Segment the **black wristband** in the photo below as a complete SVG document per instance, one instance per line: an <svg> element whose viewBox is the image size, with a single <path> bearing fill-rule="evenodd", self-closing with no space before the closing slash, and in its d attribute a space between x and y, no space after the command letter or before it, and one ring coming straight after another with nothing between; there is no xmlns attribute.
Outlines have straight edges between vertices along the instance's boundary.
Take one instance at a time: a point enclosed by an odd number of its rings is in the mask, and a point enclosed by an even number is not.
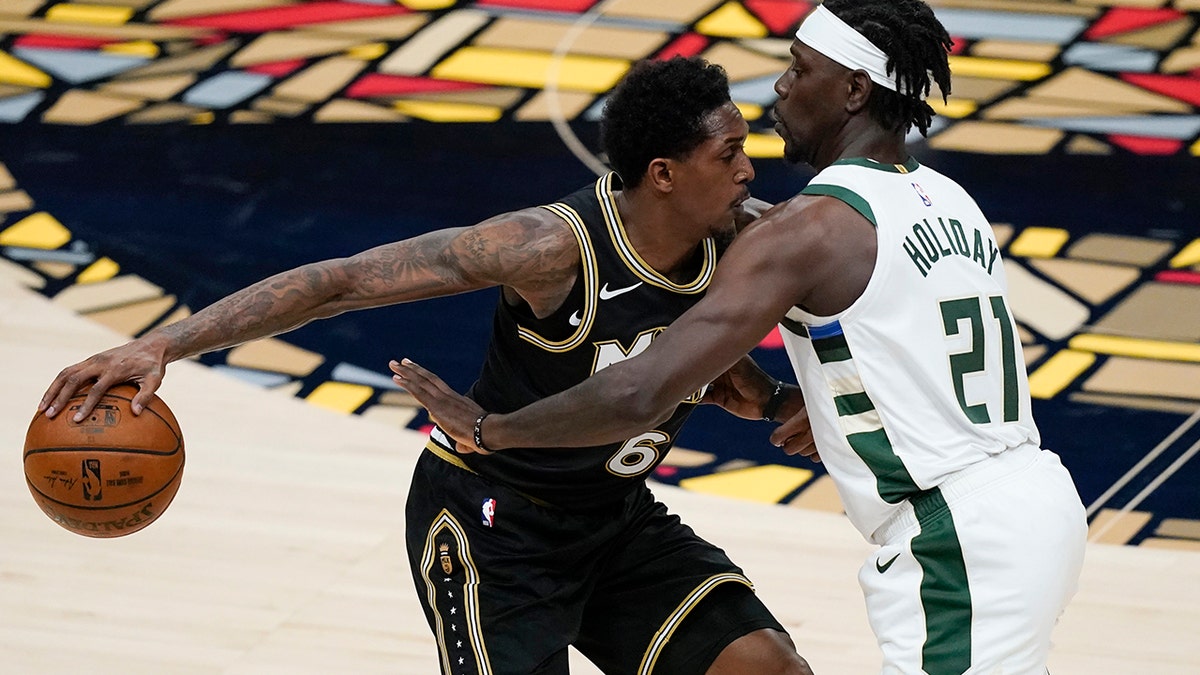
<svg viewBox="0 0 1200 675"><path fill-rule="evenodd" d="M484 444L482 438L482 432L481 428L484 420L491 412L485 411L479 415L474 424L473 435L474 445L485 453L489 453L491 452Z"/></svg>
<svg viewBox="0 0 1200 675"><path fill-rule="evenodd" d="M777 382L773 392L764 406L762 412L762 420L767 421L775 421L775 417L783 403L789 395L783 382Z"/></svg>

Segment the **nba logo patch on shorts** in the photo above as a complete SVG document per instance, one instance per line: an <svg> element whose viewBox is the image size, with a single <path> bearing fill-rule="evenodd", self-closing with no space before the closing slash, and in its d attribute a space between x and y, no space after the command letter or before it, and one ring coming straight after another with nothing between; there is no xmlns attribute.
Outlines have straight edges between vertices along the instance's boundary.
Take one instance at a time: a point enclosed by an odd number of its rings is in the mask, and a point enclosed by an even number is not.
<svg viewBox="0 0 1200 675"><path fill-rule="evenodd" d="M488 527L492 527L494 524L496 501L492 498L488 498L483 501L481 510L482 520L482 524Z"/></svg>

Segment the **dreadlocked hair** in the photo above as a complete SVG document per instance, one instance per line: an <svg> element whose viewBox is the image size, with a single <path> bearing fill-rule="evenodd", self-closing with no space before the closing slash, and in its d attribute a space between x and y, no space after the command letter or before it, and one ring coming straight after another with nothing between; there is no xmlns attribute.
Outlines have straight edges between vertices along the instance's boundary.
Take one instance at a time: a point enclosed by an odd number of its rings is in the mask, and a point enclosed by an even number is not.
<svg viewBox="0 0 1200 675"><path fill-rule="evenodd" d="M924 137L936 112L921 98L930 94L933 81L937 84L944 101L950 92L951 81L948 53L954 42L928 5L920 0L826 0L823 5L840 19L855 29L886 54L888 72L896 74L899 86L898 93L882 87L875 87L869 103L870 115L885 128L907 133L914 125Z"/></svg>

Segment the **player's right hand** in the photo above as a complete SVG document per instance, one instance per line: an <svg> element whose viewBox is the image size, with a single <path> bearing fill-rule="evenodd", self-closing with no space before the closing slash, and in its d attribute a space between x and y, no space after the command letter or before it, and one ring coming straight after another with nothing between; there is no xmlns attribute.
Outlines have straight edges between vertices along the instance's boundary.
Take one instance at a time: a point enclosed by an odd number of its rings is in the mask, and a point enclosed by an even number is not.
<svg viewBox="0 0 1200 675"><path fill-rule="evenodd" d="M389 362L389 367L394 374L392 379L406 390L424 406L430 419L447 435L456 442L456 451L462 454L476 453L481 454L492 454L474 443L474 426L483 410L476 402L454 391L438 376L408 359Z"/></svg>
<svg viewBox="0 0 1200 675"><path fill-rule="evenodd" d="M76 410L72 418L77 423L89 415L107 390L118 384L129 382L138 385L139 391L130 402L133 414L139 414L160 386L165 372L164 348L153 340L142 338L94 355L83 361L63 369L50 385L39 402L38 411L52 418L65 409L73 396L87 386L91 387L81 407Z"/></svg>

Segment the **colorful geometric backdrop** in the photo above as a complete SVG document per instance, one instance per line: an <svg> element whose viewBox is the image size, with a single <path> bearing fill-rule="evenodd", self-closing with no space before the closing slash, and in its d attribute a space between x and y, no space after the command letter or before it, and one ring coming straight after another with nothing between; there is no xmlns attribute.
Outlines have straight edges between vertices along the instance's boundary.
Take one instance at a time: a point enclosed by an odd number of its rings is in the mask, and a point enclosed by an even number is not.
<svg viewBox="0 0 1200 675"><path fill-rule="evenodd" d="M604 94L636 58L700 54L727 67L734 82L734 97L759 132L752 146L758 156L779 156L780 144L760 120L774 98L772 83L786 62L790 35L812 4L796 0L371 0L298 2L289 0L116 0L75 2L5 0L0 10L0 123L31 121L55 124L255 124L301 120L315 123L593 119ZM933 148L990 153L1109 153L1117 149L1147 155L1200 154L1200 35L1200 0L1047 1L934 0L938 15L955 40L953 97L935 105L942 116L931 134Z"/></svg>
<svg viewBox="0 0 1200 675"><path fill-rule="evenodd" d="M736 102L751 123L757 194L775 201L795 192L808 175L779 161L783 146L766 119L793 31L812 3L788 0L433 0L310 2L283 0L0 0L0 272L130 337L178 318L242 286L287 267L557 198L604 169L595 151L595 123L605 92L638 59L698 53L728 69ZM931 3L955 40L953 90L926 139L912 138L914 154L967 184L997 225L1043 436L1073 471L1091 515L1094 540L1200 549L1200 465L1200 289L1200 0L938 0ZM347 316L201 359L243 380L347 413L420 428L425 416L386 376L387 358L418 356L462 390L476 374L495 296L487 293ZM655 479L730 497L833 510L841 507L821 466L780 455L765 444L767 426L700 411ZM774 335L755 354L781 377L789 370Z"/></svg>

